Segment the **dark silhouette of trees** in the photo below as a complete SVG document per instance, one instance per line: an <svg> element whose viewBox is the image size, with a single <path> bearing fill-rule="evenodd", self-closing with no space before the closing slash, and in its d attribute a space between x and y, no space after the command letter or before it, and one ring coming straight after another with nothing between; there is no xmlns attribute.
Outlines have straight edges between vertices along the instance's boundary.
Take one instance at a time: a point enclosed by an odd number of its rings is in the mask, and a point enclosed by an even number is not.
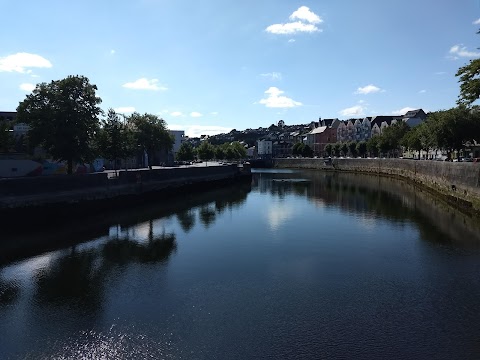
<svg viewBox="0 0 480 360"><path fill-rule="evenodd" d="M67 162L67 172L71 175L74 162L82 163L93 159L94 155L93 146L93 140L99 129L99 121L98 117L102 112L98 105L102 100L96 96L97 85L92 85L86 77L77 75L46 83L37 84L36 88L17 106L17 122L24 122L30 126L29 135L29 140L32 146L42 146L55 160L63 160Z"/></svg>

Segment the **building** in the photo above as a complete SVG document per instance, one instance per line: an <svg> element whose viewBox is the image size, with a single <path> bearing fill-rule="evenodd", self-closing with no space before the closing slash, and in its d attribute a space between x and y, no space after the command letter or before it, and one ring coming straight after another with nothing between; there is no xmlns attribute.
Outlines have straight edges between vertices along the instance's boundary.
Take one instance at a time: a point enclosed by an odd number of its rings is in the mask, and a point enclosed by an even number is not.
<svg viewBox="0 0 480 360"><path fill-rule="evenodd" d="M337 129L332 127L325 126L321 126L314 129L307 134L307 144L313 151L315 155L319 156L323 156L325 151L325 145L337 142Z"/></svg>
<svg viewBox="0 0 480 360"><path fill-rule="evenodd" d="M411 110L409 111L404 115L402 120L410 126L411 128L416 126L423 122L427 118L427 114L422 110L424 109L418 109L416 110Z"/></svg>
<svg viewBox="0 0 480 360"><path fill-rule="evenodd" d="M273 153L273 141L269 140L262 139L257 141L257 153L260 159L261 158L271 158Z"/></svg>
<svg viewBox="0 0 480 360"><path fill-rule="evenodd" d="M168 130L171 136L172 135L174 139L173 149L172 147L173 156L176 157L176 155L181 146L181 145L185 140L185 134L184 130Z"/></svg>

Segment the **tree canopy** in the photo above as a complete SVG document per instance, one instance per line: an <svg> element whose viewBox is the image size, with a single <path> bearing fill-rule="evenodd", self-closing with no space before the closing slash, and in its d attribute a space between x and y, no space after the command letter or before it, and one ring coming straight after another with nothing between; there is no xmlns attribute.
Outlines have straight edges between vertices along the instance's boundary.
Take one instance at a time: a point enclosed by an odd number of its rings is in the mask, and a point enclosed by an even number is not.
<svg viewBox="0 0 480 360"><path fill-rule="evenodd" d="M151 167L155 162L156 154L162 151L166 153L172 149L174 141L167 129L166 121L155 115L146 113L142 115L138 113L134 113L129 117L128 121L135 133L137 145L148 154L148 166Z"/></svg>
<svg viewBox="0 0 480 360"><path fill-rule="evenodd" d="M464 104L462 105L470 106L472 103L480 98L480 59L471 60L466 66L460 67L455 76L459 77L460 89L460 93L459 98L457 101L458 105Z"/></svg>
<svg viewBox="0 0 480 360"><path fill-rule="evenodd" d="M136 149L134 142L134 134L130 126L121 120L118 114L112 109L108 110L107 118L102 120L102 125L97 136L97 145L100 155L106 159L114 161L114 167L116 171L116 165L117 159L124 159L134 154Z"/></svg>
<svg viewBox="0 0 480 360"><path fill-rule="evenodd" d="M34 90L19 105L17 109L17 121L26 123L30 126L29 135L29 140L32 146L42 146L54 159L67 161L67 171L71 175L74 162L82 163L93 159L94 154L92 144L99 127L99 121L98 117L102 112L98 105L102 100L96 96L97 85L92 85L86 77L77 75L46 83L37 84Z"/></svg>
<svg viewBox="0 0 480 360"><path fill-rule="evenodd" d="M195 156L194 150L192 145L187 142L183 142L185 143L182 143L176 155L176 160L183 161L190 161L194 160Z"/></svg>

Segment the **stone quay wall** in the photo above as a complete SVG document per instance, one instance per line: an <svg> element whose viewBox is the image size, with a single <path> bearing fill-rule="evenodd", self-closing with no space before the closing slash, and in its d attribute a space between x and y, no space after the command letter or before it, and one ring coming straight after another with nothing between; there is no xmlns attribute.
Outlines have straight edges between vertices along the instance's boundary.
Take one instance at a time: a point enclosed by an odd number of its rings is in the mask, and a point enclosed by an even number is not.
<svg viewBox="0 0 480 360"><path fill-rule="evenodd" d="M235 164L230 165L181 167L177 168L163 168L150 170L146 169L138 170L120 171L118 177L110 179L107 173L101 173L78 175L59 175L0 179L0 210L16 209L52 205L73 204L95 200L101 200L142 195L160 191L166 191L196 184L205 184L239 179L251 175L250 166L239 167Z"/></svg>
<svg viewBox="0 0 480 360"><path fill-rule="evenodd" d="M436 193L448 201L480 215L480 163L453 162L401 159L365 159L361 158L351 159L332 159L331 165L325 159L307 158L292 158L290 159L274 159L274 167L281 168L319 169L329 171L341 171L366 173L396 177L411 181Z"/></svg>

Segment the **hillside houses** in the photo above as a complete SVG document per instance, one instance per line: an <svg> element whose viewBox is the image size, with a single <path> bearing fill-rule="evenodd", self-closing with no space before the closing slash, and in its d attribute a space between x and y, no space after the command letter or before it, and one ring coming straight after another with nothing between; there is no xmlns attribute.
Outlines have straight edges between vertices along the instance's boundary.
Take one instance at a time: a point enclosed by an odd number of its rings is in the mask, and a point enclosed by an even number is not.
<svg viewBox="0 0 480 360"><path fill-rule="evenodd" d="M354 118L342 121L337 118L319 119L306 124L294 125L288 125L282 120L278 127L272 124L269 128L248 129L241 131L233 130L229 133L211 136L207 139L213 144L235 141L241 142L246 148L250 149L249 153L255 157L286 157L292 155L293 145L300 142L310 147L316 156L324 156L326 144L367 141L374 136L382 134L386 128L400 121L407 123L411 128L424 121L428 115L421 109L409 111L403 115L377 116L370 116L363 118ZM272 145L267 147L266 142Z"/></svg>

